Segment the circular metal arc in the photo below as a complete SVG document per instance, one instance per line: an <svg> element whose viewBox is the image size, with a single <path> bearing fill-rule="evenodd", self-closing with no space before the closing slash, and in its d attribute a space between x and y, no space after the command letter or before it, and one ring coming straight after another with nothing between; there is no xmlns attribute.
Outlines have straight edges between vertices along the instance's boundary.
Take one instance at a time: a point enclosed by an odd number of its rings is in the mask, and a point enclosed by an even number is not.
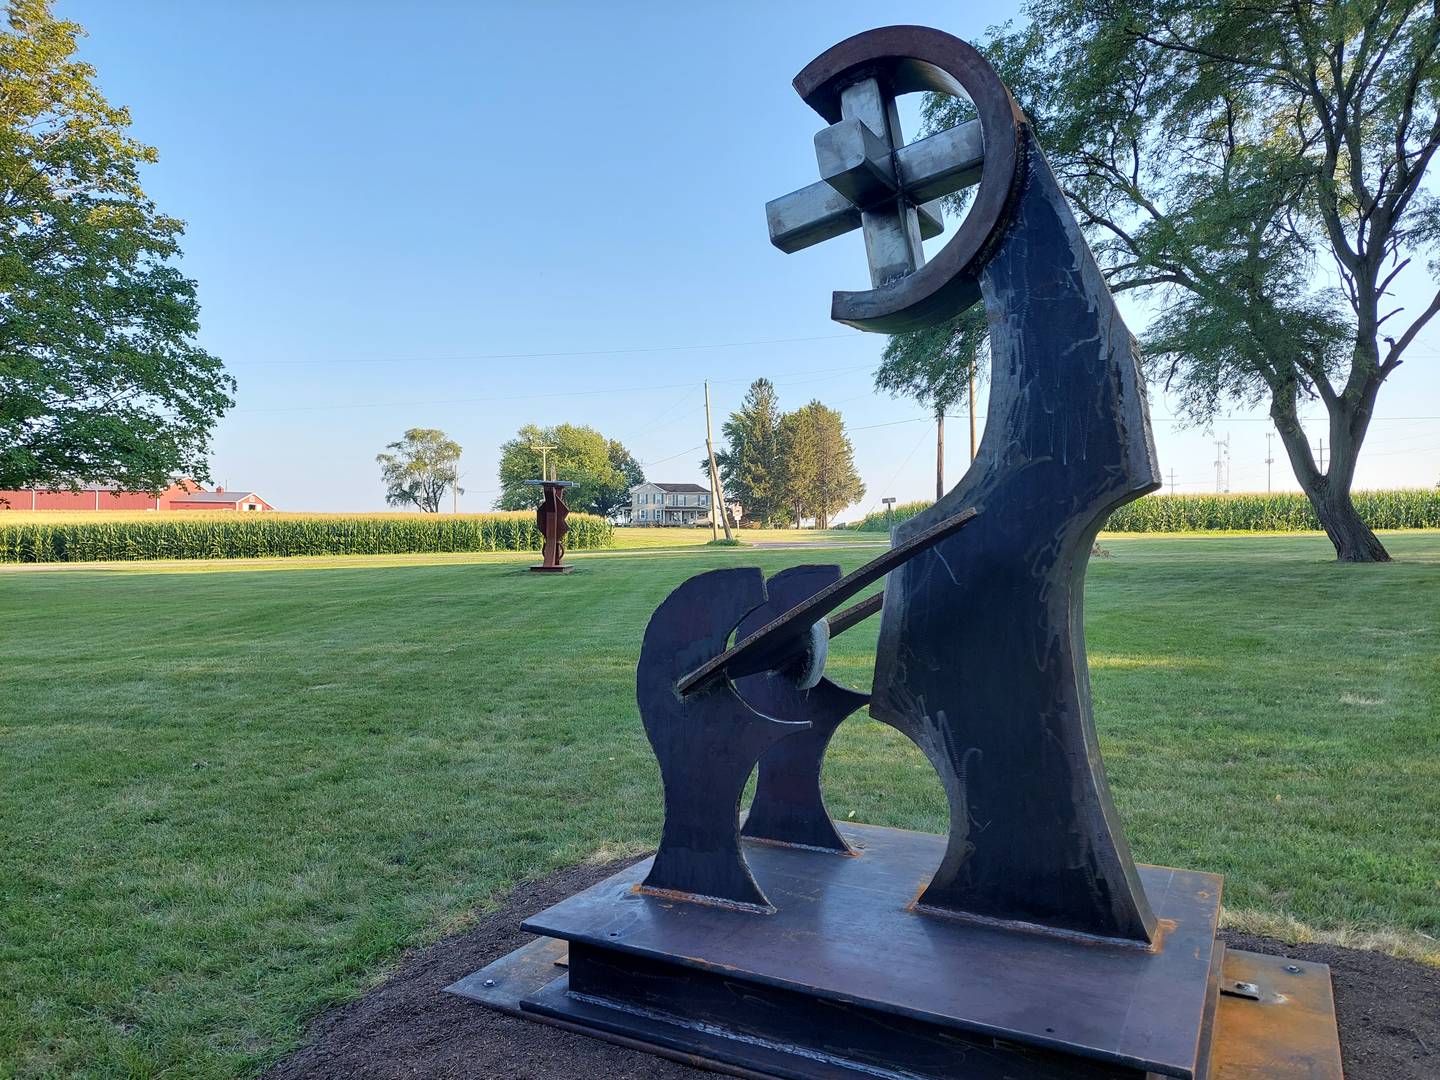
<svg viewBox="0 0 1440 1080"><path fill-rule="evenodd" d="M984 148L980 183L970 208L955 234L933 258L913 273L881 287L857 292L836 291L832 300L832 319L867 331L897 333L933 325L954 317L979 299L978 274L1011 216L1023 159L1022 127L1025 116L990 64L974 47L951 35L928 27L899 25L862 32L834 46L808 64L792 82L800 97L831 124L841 120L841 92L859 79L874 77L888 95L927 91L967 97L974 104L981 126Z"/></svg>

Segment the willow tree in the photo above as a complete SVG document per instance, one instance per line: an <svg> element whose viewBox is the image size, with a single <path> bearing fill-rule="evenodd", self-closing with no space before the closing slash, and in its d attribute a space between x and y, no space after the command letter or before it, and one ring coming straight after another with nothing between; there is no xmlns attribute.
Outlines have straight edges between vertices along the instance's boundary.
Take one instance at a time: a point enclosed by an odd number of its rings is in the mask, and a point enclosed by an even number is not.
<svg viewBox="0 0 1440 1080"><path fill-rule="evenodd" d="M1384 561L1389 555L1351 503L1351 484L1380 390L1440 305L1434 254L1440 235L1440 207L1424 185L1439 140L1440 20L1434 0L1028 0L1025 27L993 32L988 51L1032 120L1052 165L1086 228L1112 289L1154 292L1159 314L1145 334L1152 375L1178 391L1182 410L1191 420L1207 421L1228 401L1267 406L1299 481L1342 561ZM1300 408L1317 401L1328 415L1329 465L1317 462L1301 425ZM936 99L928 104L928 123L943 127L956 119L955 106ZM1402 282L1423 290L1422 303L1410 311L1392 299Z"/></svg>
<svg viewBox="0 0 1440 1080"><path fill-rule="evenodd" d="M376 457L386 489L386 502L393 506L413 506L425 513L439 513L444 493L452 487L457 495L465 493L458 485L459 475L458 468L463 448L439 429L412 428L406 431L402 439L387 445L386 450Z"/></svg>

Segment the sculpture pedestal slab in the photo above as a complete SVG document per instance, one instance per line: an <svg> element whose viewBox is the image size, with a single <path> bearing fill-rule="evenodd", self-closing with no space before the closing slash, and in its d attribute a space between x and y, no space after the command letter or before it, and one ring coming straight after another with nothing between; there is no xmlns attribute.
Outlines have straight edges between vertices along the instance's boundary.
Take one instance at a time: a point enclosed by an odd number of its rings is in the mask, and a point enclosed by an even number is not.
<svg viewBox="0 0 1440 1080"><path fill-rule="evenodd" d="M533 565L528 568L531 572L542 573L552 573L567 574L573 572L574 566L566 564L556 565L541 565Z"/></svg>
<svg viewBox="0 0 1440 1080"><path fill-rule="evenodd" d="M1226 951L1215 939L1222 879L1196 872L1142 866L1141 881L1163 929L1155 949L978 922L915 910L914 901L943 855L945 839L927 834L841 824L856 856L746 841L746 861L777 911L767 914L674 900L637 891L650 866L644 861L528 919L522 926L540 939L448 988L483 1004L740 1076L843 1080L987 1080L1187 1077L1205 1080L1340 1078L1339 1056L1328 967Z"/></svg>

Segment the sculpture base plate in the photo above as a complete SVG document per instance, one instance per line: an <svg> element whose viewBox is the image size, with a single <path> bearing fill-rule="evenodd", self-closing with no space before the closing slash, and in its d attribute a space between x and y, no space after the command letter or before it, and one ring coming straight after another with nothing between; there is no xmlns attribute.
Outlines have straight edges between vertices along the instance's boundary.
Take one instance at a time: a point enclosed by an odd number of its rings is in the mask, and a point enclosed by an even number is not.
<svg viewBox="0 0 1440 1080"><path fill-rule="evenodd" d="M557 566L533 565L528 568L531 572L542 573L558 573L563 574L573 572L574 566L563 564Z"/></svg>
<svg viewBox="0 0 1440 1080"><path fill-rule="evenodd" d="M840 826L858 857L746 841L746 853L756 879L778 910L771 916L637 893L650 863L643 861L529 919L523 928L544 936L447 989L493 1007L739 1076L816 1080L1057 1078L1084 1080L1170 1076L1231 1080L1341 1077L1328 968L1225 950L1214 939L1221 881L1213 875L1144 867L1141 878L1164 929L1156 950L987 924L913 910L913 901L944 852L943 837L867 826ZM1254 984L1253 999L1219 994L1222 984Z"/></svg>

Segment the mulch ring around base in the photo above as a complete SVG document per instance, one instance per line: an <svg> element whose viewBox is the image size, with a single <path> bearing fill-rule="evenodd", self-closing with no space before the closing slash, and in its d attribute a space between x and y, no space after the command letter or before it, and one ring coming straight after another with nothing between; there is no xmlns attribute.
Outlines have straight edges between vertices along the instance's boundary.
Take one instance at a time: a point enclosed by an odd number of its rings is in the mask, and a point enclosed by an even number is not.
<svg viewBox="0 0 1440 1080"><path fill-rule="evenodd" d="M576 1080L580 1078L631 1078L635 1080L692 1080L711 1075L670 1061L494 1011L443 992L443 988L532 939L517 928L521 920L607 877L625 864L574 867L516 888L501 907L461 933L408 954L392 977L361 999L330 1011L316 1022L307 1045L266 1072L261 1080L398 1078L517 1080ZM1377 953L1325 945L1293 945L1255 936L1224 933L1231 947L1325 963L1332 969L1346 1080L1433 1080L1440 1075L1440 970Z"/></svg>

